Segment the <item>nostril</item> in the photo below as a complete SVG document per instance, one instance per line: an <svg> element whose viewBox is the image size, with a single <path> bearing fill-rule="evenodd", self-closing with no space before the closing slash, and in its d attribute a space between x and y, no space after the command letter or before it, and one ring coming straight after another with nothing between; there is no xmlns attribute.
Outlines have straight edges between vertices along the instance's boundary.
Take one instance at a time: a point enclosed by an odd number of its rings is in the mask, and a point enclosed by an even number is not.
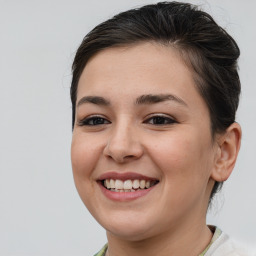
<svg viewBox="0 0 256 256"><path fill-rule="evenodd" d="M127 136L127 133L123 132L120 130L114 135L116 136L110 136L110 137L104 149L104 154L109 160L110 158L119 163L122 163L126 161L133 160L140 158L143 154L143 150L142 146L139 141L133 137L129 136Z"/></svg>
<svg viewBox="0 0 256 256"><path fill-rule="evenodd" d="M132 158L137 157L133 155L129 155L124 157L125 158Z"/></svg>

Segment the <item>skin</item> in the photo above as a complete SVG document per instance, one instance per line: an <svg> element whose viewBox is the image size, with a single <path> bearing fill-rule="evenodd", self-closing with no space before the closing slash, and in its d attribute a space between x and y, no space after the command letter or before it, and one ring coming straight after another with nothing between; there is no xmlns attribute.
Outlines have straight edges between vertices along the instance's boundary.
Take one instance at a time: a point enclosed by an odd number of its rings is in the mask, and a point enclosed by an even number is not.
<svg viewBox="0 0 256 256"><path fill-rule="evenodd" d="M197 91L192 72L184 63L175 49L154 43L142 43L136 45L103 50L89 60L80 78L78 86L76 120L74 127L71 154L74 179L80 197L95 219L106 229L109 244L108 255L181 255L199 255L211 240L212 234L206 225L206 215L210 194L215 180L223 181L228 178L233 168L240 145L241 130L238 124L231 125L226 132L212 138L209 112L205 102ZM100 176L111 171L121 173L132 172L155 178L160 182L147 194L134 200L115 201L108 198L103 194L97 181ZM143 95L160 95L173 95L173 98L156 103L135 104L137 98ZM101 104L81 100L87 96L102 96L109 104ZM100 116L99 125L93 125L93 119L94 115ZM154 116L162 116L157 120Z"/></svg>

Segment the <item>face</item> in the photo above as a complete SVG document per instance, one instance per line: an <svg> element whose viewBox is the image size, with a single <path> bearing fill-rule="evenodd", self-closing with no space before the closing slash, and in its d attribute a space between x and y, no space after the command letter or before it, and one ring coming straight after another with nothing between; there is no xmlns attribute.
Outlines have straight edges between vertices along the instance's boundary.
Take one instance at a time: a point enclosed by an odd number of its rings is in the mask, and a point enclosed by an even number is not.
<svg viewBox="0 0 256 256"><path fill-rule="evenodd" d="M106 229L109 234L132 240L138 240L174 231L193 223L200 225L204 222L210 193L213 183L211 177L214 168L215 150L215 144L211 136L209 111L204 101L197 91L191 72L174 49L154 43L143 43L133 46L107 49L99 53L88 62L81 76L78 84L76 118L73 134L71 154L74 178L77 189L82 200L95 219Z"/></svg>

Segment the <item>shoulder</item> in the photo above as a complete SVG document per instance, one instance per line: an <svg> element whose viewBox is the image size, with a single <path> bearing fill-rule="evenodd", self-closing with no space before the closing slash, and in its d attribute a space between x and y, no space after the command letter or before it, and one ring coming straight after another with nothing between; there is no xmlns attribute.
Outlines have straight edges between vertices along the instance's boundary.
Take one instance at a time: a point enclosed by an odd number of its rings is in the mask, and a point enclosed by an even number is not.
<svg viewBox="0 0 256 256"><path fill-rule="evenodd" d="M237 242L236 242L230 238L229 237L228 235L222 232L221 234L211 246L205 255L206 256L256 256L256 254L251 252L250 251L249 249Z"/></svg>

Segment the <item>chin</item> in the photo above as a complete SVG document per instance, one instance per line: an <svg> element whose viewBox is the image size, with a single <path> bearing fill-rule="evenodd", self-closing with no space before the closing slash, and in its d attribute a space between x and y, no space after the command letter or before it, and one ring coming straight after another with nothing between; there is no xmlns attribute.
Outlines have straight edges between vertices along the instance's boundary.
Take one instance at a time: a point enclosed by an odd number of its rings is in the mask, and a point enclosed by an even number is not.
<svg viewBox="0 0 256 256"><path fill-rule="evenodd" d="M115 236L122 239L132 241L140 241L147 238L150 234L152 232L149 232L150 228L150 227L147 221L143 220L140 219L135 217L131 218L127 217L121 219L114 216L113 216L112 220L109 219L103 223L99 223L107 230L107 234Z"/></svg>
<svg viewBox="0 0 256 256"><path fill-rule="evenodd" d="M137 241L141 241L148 238L149 237L149 233L145 229L145 227L141 228L141 229L137 227L132 228L130 224L128 229L126 230L118 228L114 228L110 227L107 231L108 235L110 235L118 237L120 239L133 242Z"/></svg>

